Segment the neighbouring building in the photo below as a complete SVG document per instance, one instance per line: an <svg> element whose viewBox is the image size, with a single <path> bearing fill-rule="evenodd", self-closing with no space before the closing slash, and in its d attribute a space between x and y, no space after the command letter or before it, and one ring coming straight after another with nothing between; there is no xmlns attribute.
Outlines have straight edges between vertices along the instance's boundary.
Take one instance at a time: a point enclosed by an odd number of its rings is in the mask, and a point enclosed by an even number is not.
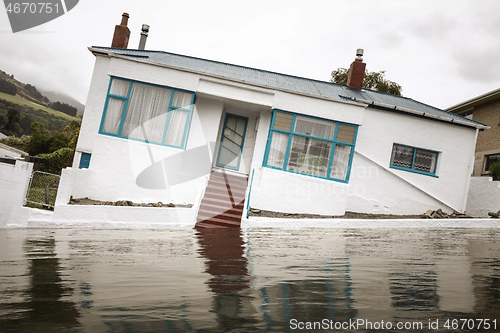
<svg viewBox="0 0 500 333"><path fill-rule="evenodd" d="M475 164L473 176L489 176L489 164L495 161L500 161L500 88L463 102L451 107L446 110L448 111L485 124L491 128L486 131L483 131L478 134L475 151Z"/></svg>
<svg viewBox="0 0 500 333"><path fill-rule="evenodd" d="M140 49L127 49L128 36L123 26L114 37L113 47L89 47L96 61L72 168L65 170L62 182L69 178L68 193L74 198L88 198L105 201L162 202L191 207L199 222L212 219L213 223L238 222L248 207L288 213L308 213L326 215L343 215L346 211L393 214L420 214L427 210L440 208L447 212L465 210L477 133L486 128L484 124L413 100L361 88L364 72L362 50L358 50L347 86L166 52L144 50L144 39ZM127 15L121 25L126 27Z"/></svg>
<svg viewBox="0 0 500 333"><path fill-rule="evenodd" d="M29 156L29 154L25 152L5 144L0 143L0 158L6 158L15 159Z"/></svg>

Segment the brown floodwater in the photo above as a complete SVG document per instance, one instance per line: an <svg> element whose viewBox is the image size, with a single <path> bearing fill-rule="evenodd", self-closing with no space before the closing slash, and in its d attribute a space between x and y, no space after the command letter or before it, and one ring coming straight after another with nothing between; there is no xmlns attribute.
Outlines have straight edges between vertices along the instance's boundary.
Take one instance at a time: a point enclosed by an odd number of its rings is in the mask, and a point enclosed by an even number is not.
<svg viewBox="0 0 500 333"><path fill-rule="evenodd" d="M495 229L338 229L313 228L266 229L215 229L200 231L191 229L151 230L17 229L0 231L0 332L322 332L500 332L500 232Z"/></svg>

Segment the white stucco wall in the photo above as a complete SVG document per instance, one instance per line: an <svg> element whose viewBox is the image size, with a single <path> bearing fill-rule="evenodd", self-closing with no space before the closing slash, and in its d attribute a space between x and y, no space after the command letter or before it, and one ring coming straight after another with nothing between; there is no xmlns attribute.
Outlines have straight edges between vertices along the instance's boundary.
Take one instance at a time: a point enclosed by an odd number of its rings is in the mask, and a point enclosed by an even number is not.
<svg viewBox="0 0 500 333"><path fill-rule="evenodd" d="M14 224L21 224L25 223L21 210L25 202L25 198L34 164L18 160L14 165L0 162L0 227L5 227Z"/></svg>
<svg viewBox="0 0 500 333"><path fill-rule="evenodd" d="M135 64L119 59L112 59L97 57L94 73L84 115L73 166L78 168L81 152L92 154L89 170L77 170L73 173L74 181L85 185L73 187L72 196L77 197L88 197L93 199L114 201L119 200L130 200L136 202L152 202L195 203L203 188L209 173L214 154L215 144L224 103L198 96L192 116L187 145L185 150L140 142L98 134L109 82L109 74L162 85L191 90L196 89L198 78L191 74L186 79L176 71L143 64Z"/></svg>
<svg viewBox="0 0 500 333"><path fill-rule="evenodd" d="M302 175L262 167L255 170L251 192L250 205L252 207L272 211L291 213L305 213L327 215L342 215L344 214L349 192L349 185L343 183Z"/></svg>
<svg viewBox="0 0 500 333"><path fill-rule="evenodd" d="M466 213L474 217L488 217L488 212L496 212L500 211L500 181L494 181L489 177L471 177L471 181L467 204Z"/></svg>
<svg viewBox="0 0 500 333"><path fill-rule="evenodd" d="M440 122L384 111L368 108L364 114L363 125L359 127L350 183L351 190L347 206L347 211L362 212L375 212L391 214L422 214L427 210L440 208L447 212L464 211L469 182L473 161L476 131L472 129ZM394 143L432 150L439 153L436 177L390 168L392 149Z"/></svg>

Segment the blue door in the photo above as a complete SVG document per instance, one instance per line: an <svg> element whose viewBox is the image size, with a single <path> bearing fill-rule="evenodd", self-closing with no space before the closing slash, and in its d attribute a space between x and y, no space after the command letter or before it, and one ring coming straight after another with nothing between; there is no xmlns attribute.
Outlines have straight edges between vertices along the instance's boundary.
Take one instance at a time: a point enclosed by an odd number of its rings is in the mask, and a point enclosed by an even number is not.
<svg viewBox="0 0 500 333"><path fill-rule="evenodd" d="M239 170L240 163L247 126L248 118L230 114L226 114L224 125L222 132L219 151L216 165L221 167Z"/></svg>

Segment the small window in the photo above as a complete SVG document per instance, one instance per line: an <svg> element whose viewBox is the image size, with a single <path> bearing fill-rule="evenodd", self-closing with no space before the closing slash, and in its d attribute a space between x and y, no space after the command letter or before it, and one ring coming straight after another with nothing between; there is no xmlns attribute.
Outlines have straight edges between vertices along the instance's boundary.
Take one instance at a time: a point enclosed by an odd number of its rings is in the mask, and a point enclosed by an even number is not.
<svg viewBox="0 0 500 333"><path fill-rule="evenodd" d="M495 162L499 162L500 160L500 154L494 154L492 155L486 155L485 157L485 161L484 170L485 172L489 172L489 168L491 164Z"/></svg>
<svg viewBox="0 0 500 333"><path fill-rule="evenodd" d="M398 144L394 144L392 154L390 167L395 168L435 176L438 157L438 152L425 149L417 148Z"/></svg>
<svg viewBox="0 0 500 333"><path fill-rule="evenodd" d="M79 168L82 169L88 169L90 165L91 154L89 153L81 153Z"/></svg>

